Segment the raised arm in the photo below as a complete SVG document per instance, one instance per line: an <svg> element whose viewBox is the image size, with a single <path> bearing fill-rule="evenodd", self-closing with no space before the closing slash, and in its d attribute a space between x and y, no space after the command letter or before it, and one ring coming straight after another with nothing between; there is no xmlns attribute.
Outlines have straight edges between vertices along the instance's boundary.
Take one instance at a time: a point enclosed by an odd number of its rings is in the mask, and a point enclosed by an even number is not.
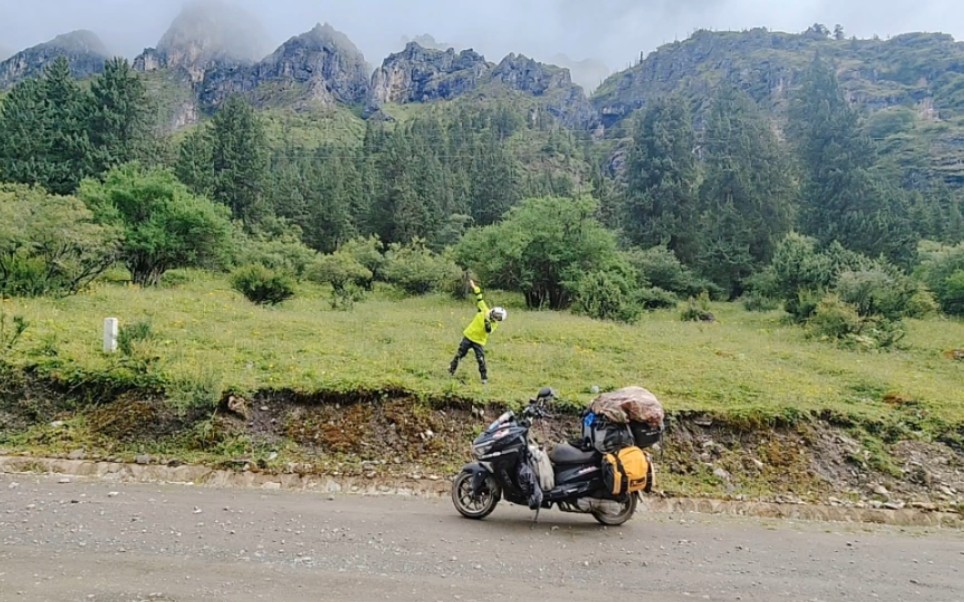
<svg viewBox="0 0 964 602"><path fill-rule="evenodd" d="M482 290L473 279L469 279L469 283L475 296L476 305L479 311L484 312L487 316L489 309L484 299Z"/></svg>

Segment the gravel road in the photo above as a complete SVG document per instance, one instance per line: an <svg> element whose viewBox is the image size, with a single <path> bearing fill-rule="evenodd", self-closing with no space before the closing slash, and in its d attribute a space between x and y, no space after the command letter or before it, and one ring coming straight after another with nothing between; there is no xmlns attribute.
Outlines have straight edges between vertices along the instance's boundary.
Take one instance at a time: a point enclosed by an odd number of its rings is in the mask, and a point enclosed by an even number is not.
<svg viewBox="0 0 964 602"><path fill-rule="evenodd" d="M608 600L619 594L642 600L888 600L964 601L964 532L950 530L881 527L858 524L790 522L701 515L639 514L622 528L600 528L590 516L544 511L534 526L529 510L503 504L484 522L459 518L448 499L342 496L303 492L205 488L179 485L133 485L50 476L0 475L0 601L81 601L104 602L223 600L272 600L405 601Z"/></svg>

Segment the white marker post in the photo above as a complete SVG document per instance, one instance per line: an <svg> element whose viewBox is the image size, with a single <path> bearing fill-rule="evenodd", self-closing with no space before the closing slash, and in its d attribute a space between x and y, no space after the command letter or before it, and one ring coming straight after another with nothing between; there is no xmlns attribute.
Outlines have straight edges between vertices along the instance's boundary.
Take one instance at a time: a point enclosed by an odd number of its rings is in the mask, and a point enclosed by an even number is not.
<svg viewBox="0 0 964 602"><path fill-rule="evenodd" d="M114 353L117 349L118 327L118 318L107 318L104 320L103 343L103 349L105 353Z"/></svg>

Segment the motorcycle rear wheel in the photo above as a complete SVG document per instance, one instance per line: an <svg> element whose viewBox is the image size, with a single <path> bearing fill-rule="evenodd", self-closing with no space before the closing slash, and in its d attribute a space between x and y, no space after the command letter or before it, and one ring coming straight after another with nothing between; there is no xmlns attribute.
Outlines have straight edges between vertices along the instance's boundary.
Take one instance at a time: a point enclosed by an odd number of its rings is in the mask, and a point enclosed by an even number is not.
<svg viewBox="0 0 964 602"><path fill-rule="evenodd" d="M630 494L627 501L622 503L622 509L617 514L612 514L597 510L591 512L592 516L600 523L607 526L618 526L628 521L634 514L637 504L637 494Z"/></svg>
<svg viewBox="0 0 964 602"><path fill-rule="evenodd" d="M486 478L479 496L475 498L472 494L472 488L473 474L468 472L463 472L454 480L451 494L453 503L458 512L468 519L481 519L489 515L495 508L499 500L495 489L494 482L490 476Z"/></svg>

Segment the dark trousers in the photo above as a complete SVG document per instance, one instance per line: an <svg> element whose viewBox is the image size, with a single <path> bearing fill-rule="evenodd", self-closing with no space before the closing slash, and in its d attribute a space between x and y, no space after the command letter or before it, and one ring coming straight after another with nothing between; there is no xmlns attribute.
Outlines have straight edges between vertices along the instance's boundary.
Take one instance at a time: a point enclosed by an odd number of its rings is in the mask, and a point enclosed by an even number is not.
<svg viewBox="0 0 964 602"><path fill-rule="evenodd" d="M457 353L451 362L449 369L450 373L454 374L458 366L460 360L465 357L470 349L474 351L478 364L480 375L483 380L487 380L487 368L485 358L484 347L481 345L472 341L467 338L463 337L458 349Z"/></svg>

